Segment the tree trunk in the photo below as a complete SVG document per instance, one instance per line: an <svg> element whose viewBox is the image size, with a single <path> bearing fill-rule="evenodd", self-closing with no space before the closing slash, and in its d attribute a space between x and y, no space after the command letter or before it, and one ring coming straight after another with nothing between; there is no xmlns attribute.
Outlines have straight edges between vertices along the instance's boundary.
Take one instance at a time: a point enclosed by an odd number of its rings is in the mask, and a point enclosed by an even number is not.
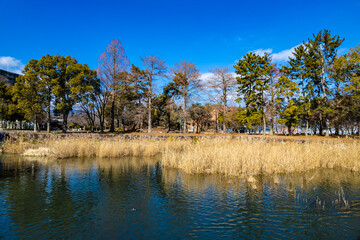
<svg viewBox="0 0 360 240"><path fill-rule="evenodd" d="M103 116L100 116L99 120L100 124L100 132L103 133L104 131L104 120Z"/></svg>
<svg viewBox="0 0 360 240"><path fill-rule="evenodd" d="M288 131L289 135L292 135L291 128L293 126L290 125L286 126L288 127Z"/></svg>
<svg viewBox="0 0 360 240"><path fill-rule="evenodd" d="M273 121L274 123L273 117L271 117L270 124L270 135L273 135L274 133L273 128L273 123L274 125Z"/></svg>
<svg viewBox="0 0 360 240"><path fill-rule="evenodd" d="M151 133L152 131L152 119L151 110L151 106L152 102L151 101L151 97L149 97L148 106L148 133Z"/></svg>
<svg viewBox="0 0 360 240"><path fill-rule="evenodd" d="M124 134L126 130L125 127L125 121L122 119L123 132Z"/></svg>
<svg viewBox="0 0 360 240"><path fill-rule="evenodd" d="M218 133L218 129L219 125L217 124L219 124L218 117L218 110L216 110L216 133Z"/></svg>
<svg viewBox="0 0 360 240"><path fill-rule="evenodd" d="M168 126L168 134L171 130L171 117L170 113L167 114Z"/></svg>
<svg viewBox="0 0 360 240"><path fill-rule="evenodd" d="M36 118L38 117L35 117L34 122L34 132L35 132L39 131L37 129L37 119Z"/></svg>
<svg viewBox="0 0 360 240"><path fill-rule="evenodd" d="M186 133L187 133L187 115L186 117L187 113L187 95L185 95L184 98L184 117L183 132Z"/></svg>
<svg viewBox="0 0 360 240"><path fill-rule="evenodd" d="M329 137L329 129L330 131L329 124L329 119L326 113L326 137Z"/></svg>
<svg viewBox="0 0 360 240"><path fill-rule="evenodd" d="M226 133L226 105L224 102L223 111L223 133Z"/></svg>
<svg viewBox="0 0 360 240"><path fill-rule="evenodd" d="M113 98L111 105L111 113L110 128L110 132L115 132L115 102Z"/></svg>
<svg viewBox="0 0 360 240"><path fill-rule="evenodd" d="M322 136L323 134L322 118L322 113L320 113L319 116L319 135Z"/></svg>
<svg viewBox="0 0 360 240"><path fill-rule="evenodd" d="M308 118L307 120L306 118L306 123L305 136L308 136L309 124Z"/></svg>
<svg viewBox="0 0 360 240"><path fill-rule="evenodd" d="M264 114L263 119L263 135L266 135L266 119Z"/></svg>
<svg viewBox="0 0 360 240"><path fill-rule="evenodd" d="M51 116L50 103L51 105L50 101L51 100L49 100L47 108L47 132L50 133L51 121Z"/></svg>
<svg viewBox="0 0 360 240"><path fill-rule="evenodd" d="M68 116L68 112L64 112L63 115L63 127L62 132L65 133L66 133L67 129L67 122Z"/></svg>
<svg viewBox="0 0 360 240"><path fill-rule="evenodd" d="M335 126L335 135L338 136L339 134L339 127L337 123Z"/></svg>

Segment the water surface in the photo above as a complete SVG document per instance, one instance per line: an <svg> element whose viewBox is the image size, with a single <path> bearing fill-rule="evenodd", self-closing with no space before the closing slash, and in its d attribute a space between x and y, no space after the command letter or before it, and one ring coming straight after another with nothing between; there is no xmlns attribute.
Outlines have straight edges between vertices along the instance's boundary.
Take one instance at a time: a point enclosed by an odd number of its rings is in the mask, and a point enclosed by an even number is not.
<svg viewBox="0 0 360 240"><path fill-rule="evenodd" d="M341 170L319 170L305 173L271 176L257 176L256 181L250 182L236 178L230 178L219 175L187 175L175 169L163 169L156 159L127 158L123 159L76 159L53 161L37 158L28 160L17 156L2 156L0 160L0 239L43 239L47 238L66 239L180 239L197 238L204 239L237 238L258 239L272 238L283 239L357 239L360 235L360 174Z"/></svg>

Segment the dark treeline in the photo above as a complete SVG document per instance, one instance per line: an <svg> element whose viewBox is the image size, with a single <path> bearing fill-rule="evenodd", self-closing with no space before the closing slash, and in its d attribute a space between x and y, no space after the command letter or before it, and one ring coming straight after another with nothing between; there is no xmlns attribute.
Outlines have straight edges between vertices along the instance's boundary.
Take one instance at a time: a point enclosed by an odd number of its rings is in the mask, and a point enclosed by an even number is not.
<svg viewBox="0 0 360 240"><path fill-rule="evenodd" d="M70 57L46 55L39 60L31 59L13 87L0 82L0 119L5 120L26 120L34 123L34 132L39 129L38 125L46 123L48 132L54 128L54 117L61 116L62 121L61 125L64 132L68 129L68 121L84 126L90 131L135 131L147 127L147 131L151 133L153 125L164 127L169 131L181 128L183 132L199 132L207 129L255 133L293 133L294 129L300 133L325 135L354 134L359 131L360 117L360 46L350 49L345 55L338 55L338 50L344 39L331 35L329 30L319 32L295 48L286 65L278 66L273 62L269 53L260 55L250 52L243 56L234 66L236 78L229 68L215 68L207 81L201 80L199 71L193 63L186 61L175 63L173 68L169 68L164 61L154 55L141 58L142 67L131 65L120 42L114 39L99 58L98 68L94 70ZM169 81L160 94L153 92L159 79ZM238 107L228 106L229 99L237 96ZM208 101L194 101L205 92L209 93Z"/></svg>

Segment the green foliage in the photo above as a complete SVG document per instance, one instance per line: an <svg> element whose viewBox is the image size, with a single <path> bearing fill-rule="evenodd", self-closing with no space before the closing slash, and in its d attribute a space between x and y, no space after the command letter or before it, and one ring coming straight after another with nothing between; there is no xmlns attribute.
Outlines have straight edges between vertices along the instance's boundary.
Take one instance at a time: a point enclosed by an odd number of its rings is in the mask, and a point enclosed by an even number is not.
<svg viewBox="0 0 360 240"><path fill-rule="evenodd" d="M270 55L266 52L263 57L254 53L248 53L234 65L235 72L238 76L236 78L238 85L239 100L243 100L246 106L245 108L246 114L243 113L238 116L246 118L241 121L246 124L248 128L252 129L253 124L257 122L260 119L264 117L265 99L264 93L269 87L269 77L268 75L272 68Z"/></svg>
<svg viewBox="0 0 360 240"><path fill-rule="evenodd" d="M198 103L194 104L189 108L189 110L190 118L195 122L196 126L196 133L199 133L205 125L205 124L209 122L211 118L211 110L209 106L209 105L204 106Z"/></svg>
<svg viewBox="0 0 360 240"><path fill-rule="evenodd" d="M13 90L14 94L13 100L17 102L17 106L25 113L25 117L30 121L39 122L42 116L45 112L50 113L50 106L53 95L55 98L55 107L54 111L63 114L64 130L66 130L67 118L74 105L82 100L84 96L98 88L98 81L96 77L96 72L90 69L87 65L78 63L75 59L68 56L67 57L46 55L39 60L32 59L24 68L23 75L19 76Z"/></svg>
<svg viewBox="0 0 360 240"><path fill-rule="evenodd" d="M34 122L34 130L36 130L36 123L40 120L46 106L46 97L42 94L45 90L44 89L44 84L38 76L39 71L37 66L38 60L33 59L24 67L23 74L18 77L13 89L13 98L14 102L16 102L18 107L23 111L27 120Z"/></svg>
<svg viewBox="0 0 360 240"><path fill-rule="evenodd" d="M279 115L278 123L286 125L289 130L289 134L291 131L291 127L298 123L299 107L297 103L297 94L299 90L297 83L292 81L286 76L282 75L278 80L276 86L277 90L276 92L277 96L276 103Z"/></svg>

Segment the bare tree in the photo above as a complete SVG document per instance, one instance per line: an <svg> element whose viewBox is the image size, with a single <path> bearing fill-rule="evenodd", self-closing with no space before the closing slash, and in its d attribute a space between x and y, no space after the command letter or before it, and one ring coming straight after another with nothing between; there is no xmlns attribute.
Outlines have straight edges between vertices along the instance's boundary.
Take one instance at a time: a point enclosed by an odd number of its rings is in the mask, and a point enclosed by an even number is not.
<svg viewBox="0 0 360 240"><path fill-rule="evenodd" d="M226 129L226 120L227 106L228 98L232 91L234 90L236 82L234 77L233 76L229 71L229 67L219 68L217 67L212 71L214 75L213 76L208 82L210 88L215 91L215 99L220 100L218 101L222 103L223 113L223 133L225 133Z"/></svg>
<svg viewBox="0 0 360 240"><path fill-rule="evenodd" d="M111 108L110 113L111 114L110 119L110 132L115 132L115 105L116 91L118 90L122 80L122 76L124 76L123 72L127 70L129 66L129 61L121 44L118 40L112 40L110 44L107 47L105 51L100 55L99 60L98 75L100 79L104 84L109 91Z"/></svg>
<svg viewBox="0 0 360 240"><path fill-rule="evenodd" d="M144 70L145 74L146 84L147 89L148 105L148 133L152 132L152 112L151 114L152 108L153 86L153 81L157 79L159 77L164 77L166 73L167 69L167 66L166 66L164 61L160 60L157 56L147 56L143 58L141 58L141 60L145 68Z"/></svg>
<svg viewBox="0 0 360 240"><path fill-rule="evenodd" d="M93 101L95 113L96 117L99 119L100 127L100 132L103 133L104 131L105 120L105 116L106 106L109 100L110 96L108 89L107 90L106 85L101 82L101 90L98 94L94 94L93 97L94 98Z"/></svg>
<svg viewBox="0 0 360 240"><path fill-rule="evenodd" d="M177 89L178 95L182 97L183 99L184 126L184 133L187 133L187 105L193 95L201 88L200 75L199 70L196 68L194 63L189 62L181 60L180 63L175 63L175 68L172 69L173 77L173 81Z"/></svg>

